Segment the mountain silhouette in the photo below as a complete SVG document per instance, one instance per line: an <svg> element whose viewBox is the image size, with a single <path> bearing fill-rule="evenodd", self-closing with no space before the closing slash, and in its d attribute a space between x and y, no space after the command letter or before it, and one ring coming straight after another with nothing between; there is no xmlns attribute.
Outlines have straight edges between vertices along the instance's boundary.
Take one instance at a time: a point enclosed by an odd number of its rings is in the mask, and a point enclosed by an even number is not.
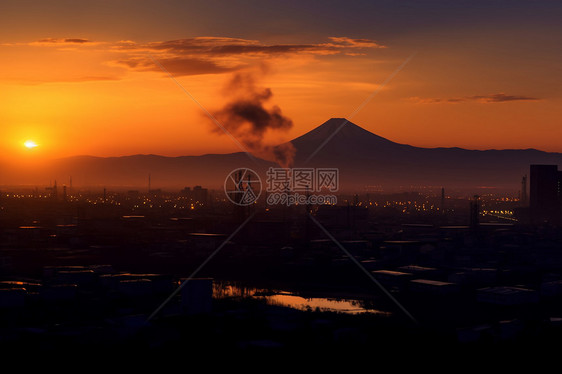
<svg viewBox="0 0 562 374"><path fill-rule="evenodd" d="M374 134L343 118L332 118L314 129L290 141L296 150L293 167L339 168L340 190L360 192L375 186L385 189L406 188L413 186L439 186L471 189L485 186L513 190L519 189L522 176L528 174L530 164L562 164L562 154L545 152L533 149L513 150L471 150L459 148L423 148L397 143ZM200 185L210 188L222 188L227 175L236 168L250 168L262 176L265 186L266 170L270 167L279 167L275 163L238 152L227 154L210 154L198 156L169 157L154 155L136 155L117 157L78 156L60 159L33 172L5 172L0 180L0 184L33 184L41 186L58 180L59 185L66 184L71 176L75 186L94 186L148 188L148 175L151 174L151 188L182 188L188 186Z"/></svg>
<svg viewBox="0 0 562 374"><path fill-rule="evenodd" d="M291 141L296 150L294 167L332 167L340 169L340 185L344 188L361 190L368 186L382 186L388 188L416 186L448 186L460 188L491 187L517 189L520 185L521 177L528 173L529 165L535 163L562 164L562 153L548 153L533 149L515 150L470 150L459 148L422 148L393 142L370 132L343 118L332 118L313 130Z"/></svg>

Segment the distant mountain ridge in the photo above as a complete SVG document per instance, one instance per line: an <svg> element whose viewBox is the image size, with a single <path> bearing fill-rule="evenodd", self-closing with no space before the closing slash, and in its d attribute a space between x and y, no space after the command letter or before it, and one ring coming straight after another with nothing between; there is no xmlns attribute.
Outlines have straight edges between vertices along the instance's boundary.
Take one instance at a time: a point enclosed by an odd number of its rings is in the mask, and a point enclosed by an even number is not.
<svg viewBox="0 0 562 374"><path fill-rule="evenodd" d="M470 150L459 148L423 148L397 143L374 134L343 118L332 118L314 129L290 141L296 150L293 167L323 167L338 168L340 172L340 190L363 192L370 186L379 186L385 189L414 186L435 186L476 188L484 186L518 190L523 175L528 174L529 164L562 164L562 154L545 152L533 149L511 150ZM234 169L243 167L252 169L259 173L265 185L265 171L270 167L279 167L275 163L239 152L227 154L209 154L198 156L169 157L156 155L137 155L113 157L76 156L57 160L44 169L17 177L0 176L0 184L13 184L17 180L30 184L44 185L57 179L59 184L67 184L71 176L75 186L128 186L141 189L148 188L148 175L150 174L152 188L169 188L178 189L187 186L200 185L211 188L222 188L226 177Z"/></svg>
<svg viewBox="0 0 562 374"><path fill-rule="evenodd" d="M342 118L332 118L317 128L291 141L297 150L295 161L296 166L336 167L340 169L342 186L357 190L369 185L377 185L396 188L402 186L406 187L414 185L465 187L469 188L486 186L519 189L522 176L528 173L529 165L535 163L562 164L562 154L545 152L533 149L513 150L469 150L456 147L450 148L422 148L393 142L370 132ZM317 152L319 146L323 147Z"/></svg>
<svg viewBox="0 0 562 374"><path fill-rule="evenodd" d="M91 186L100 185L115 186L129 186L137 188L148 188L148 179L150 174L151 187L155 189L160 188L171 188L175 189L198 185L207 186L214 188L221 187L226 177L232 170L242 167L251 168L264 173L267 168L276 164L257 158L251 158L243 152L226 154L209 154L198 156L184 156L172 157L148 154L114 157L100 157L80 156L61 159L54 166L55 174L64 180L71 175L77 184Z"/></svg>

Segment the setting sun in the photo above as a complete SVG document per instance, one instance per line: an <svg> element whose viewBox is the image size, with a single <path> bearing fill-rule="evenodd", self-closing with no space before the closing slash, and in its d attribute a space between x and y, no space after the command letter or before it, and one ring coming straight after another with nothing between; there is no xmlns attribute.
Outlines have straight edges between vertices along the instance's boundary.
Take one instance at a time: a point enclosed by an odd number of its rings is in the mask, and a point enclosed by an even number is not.
<svg viewBox="0 0 562 374"><path fill-rule="evenodd" d="M34 148L38 146L38 144L31 140L28 140L24 142L24 146L29 149L30 149Z"/></svg>

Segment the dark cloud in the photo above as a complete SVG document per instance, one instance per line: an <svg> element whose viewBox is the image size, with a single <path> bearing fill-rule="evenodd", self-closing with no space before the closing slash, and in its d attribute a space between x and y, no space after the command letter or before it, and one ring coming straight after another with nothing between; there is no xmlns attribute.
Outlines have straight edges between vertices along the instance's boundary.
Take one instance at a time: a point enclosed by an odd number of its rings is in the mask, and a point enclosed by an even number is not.
<svg viewBox="0 0 562 374"><path fill-rule="evenodd" d="M91 41L86 39L70 38L66 39L64 39L64 42L67 43L77 43L81 44L86 43L90 43Z"/></svg>
<svg viewBox="0 0 562 374"><path fill-rule="evenodd" d="M540 99L534 97L526 96L507 95L503 93L496 94L481 96L475 96L467 97L466 100L476 100L488 103L493 103L513 101L536 101Z"/></svg>
<svg viewBox="0 0 562 374"><path fill-rule="evenodd" d="M498 94L482 95L478 95L461 97L449 98L429 98L411 97L410 99L415 102L424 104L441 103L455 103L468 102L475 101L483 103L497 103L515 101L537 101L542 99L536 97L516 95L508 95L504 93L496 93Z"/></svg>
<svg viewBox="0 0 562 374"><path fill-rule="evenodd" d="M192 58L173 57L169 58L158 59L159 63L163 66L175 76L208 74L215 74L229 72L239 68L238 66L230 67L221 66L211 60ZM124 60L118 61L118 63L138 71L154 71L161 72L160 67L149 58L132 58Z"/></svg>
<svg viewBox="0 0 562 374"><path fill-rule="evenodd" d="M216 37L197 37L195 38L189 38L166 41L153 42L143 45L137 45L141 48L146 48L154 50L163 50L180 53L191 52L207 52L211 51L215 48L223 46L236 46L259 45L257 41L236 38Z"/></svg>
<svg viewBox="0 0 562 374"><path fill-rule="evenodd" d="M215 117L225 123L225 127L236 133L245 133L248 145L252 148L256 147L258 141L262 139L266 131L270 129L275 130L286 130L292 128L292 121L283 115L279 107L275 105L268 109L263 106L264 102L268 100L272 95L270 89L265 89L264 92L257 94L253 100L243 99L229 103L222 109L214 113Z"/></svg>
<svg viewBox="0 0 562 374"><path fill-rule="evenodd" d="M249 40L237 38L211 37L198 37L192 38L163 41L140 44L130 41L122 41L112 45L112 49L129 54L128 58L121 59L118 63L132 69L142 71L154 71L159 70L150 57L152 54L172 75L187 75L228 72L247 67L249 62L258 59L283 55L305 54L328 55L335 54L360 55L362 50L376 48L384 48L384 46L370 39L355 39L344 37L332 37L328 43L310 44L278 44L268 45L255 40Z"/></svg>
<svg viewBox="0 0 562 374"><path fill-rule="evenodd" d="M336 48L348 47L357 48L387 48L383 45L374 40L368 39L357 39L345 37L330 37Z"/></svg>
<svg viewBox="0 0 562 374"><path fill-rule="evenodd" d="M291 142L287 142L273 147L271 146L267 146L263 149L265 154L271 154L276 162L282 167L287 168L293 166L294 158L296 154L296 149Z"/></svg>
<svg viewBox="0 0 562 374"><path fill-rule="evenodd" d="M211 111L212 116L249 151L265 158L272 158L282 166L286 167L292 163L295 151L290 146L281 148L267 146L263 144L264 137L268 131L287 131L292 128L293 124L292 120L284 115L277 105L266 106L273 96L271 89L259 87L256 83L257 73L240 72L235 74L223 89L223 93L228 99L227 103L220 109ZM213 130L221 135L224 130L213 125Z"/></svg>
<svg viewBox="0 0 562 374"><path fill-rule="evenodd" d="M145 48L154 50L181 53L198 53L211 55L234 54L280 54L305 52L314 53L338 53L345 49L370 48L384 48L384 46L372 40L366 39L355 39L344 37L330 37L331 43L307 44L280 44L266 45L254 40L239 39L235 38L205 37L196 37L198 38L181 39L169 41L155 42L144 45L139 45L139 48Z"/></svg>
<svg viewBox="0 0 562 374"><path fill-rule="evenodd" d="M46 44L61 43L82 44L88 43L92 43L93 42L87 39L77 38L46 38L44 39L38 40L37 43Z"/></svg>
<svg viewBox="0 0 562 374"><path fill-rule="evenodd" d="M145 72L162 72L162 66L171 74L175 76L182 76L208 74L219 74L237 71L256 65L270 57L301 54L316 55L330 55L339 54L353 56L362 55L365 50L385 47L372 40L368 39L356 39L345 37L331 37L327 43L293 44L266 44L259 41L239 38L217 37L196 37L181 39L143 43L139 43L129 40L125 40L114 42L96 42L83 38L44 38L24 45L58 48L62 50L69 47L76 48L80 45L97 48L101 51L106 51L122 55L108 62L134 71Z"/></svg>

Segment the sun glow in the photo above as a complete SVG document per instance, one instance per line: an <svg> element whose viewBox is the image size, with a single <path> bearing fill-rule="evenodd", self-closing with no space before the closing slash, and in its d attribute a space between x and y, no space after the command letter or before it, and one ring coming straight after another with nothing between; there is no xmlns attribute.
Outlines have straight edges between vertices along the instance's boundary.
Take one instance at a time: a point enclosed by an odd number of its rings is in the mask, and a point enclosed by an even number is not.
<svg viewBox="0 0 562 374"><path fill-rule="evenodd" d="M34 148L38 146L38 144L31 140L28 140L24 142L24 146L29 149L30 149Z"/></svg>

